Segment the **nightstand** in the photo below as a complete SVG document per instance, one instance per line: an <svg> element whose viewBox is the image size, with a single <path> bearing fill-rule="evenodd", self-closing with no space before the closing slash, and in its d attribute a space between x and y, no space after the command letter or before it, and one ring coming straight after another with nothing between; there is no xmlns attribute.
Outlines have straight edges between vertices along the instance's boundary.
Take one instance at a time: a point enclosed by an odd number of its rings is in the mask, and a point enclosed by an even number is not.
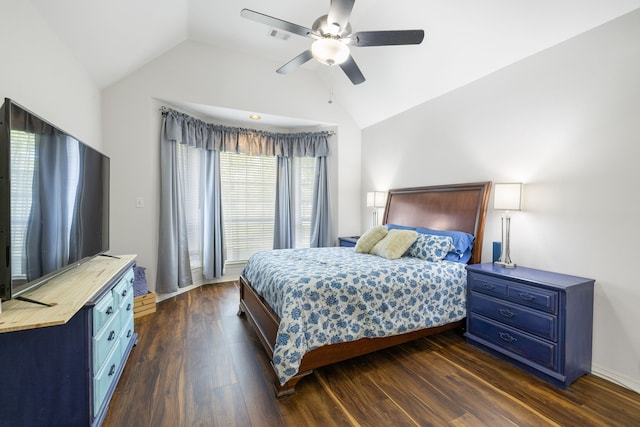
<svg viewBox="0 0 640 427"><path fill-rule="evenodd" d="M355 247L356 243L360 236L351 236L349 237L339 237L339 246L346 247Z"/></svg>
<svg viewBox="0 0 640 427"><path fill-rule="evenodd" d="M579 377L591 372L594 280L523 267L503 268L490 263L467 266L467 320L465 336L468 342L557 386L565 388Z"/></svg>

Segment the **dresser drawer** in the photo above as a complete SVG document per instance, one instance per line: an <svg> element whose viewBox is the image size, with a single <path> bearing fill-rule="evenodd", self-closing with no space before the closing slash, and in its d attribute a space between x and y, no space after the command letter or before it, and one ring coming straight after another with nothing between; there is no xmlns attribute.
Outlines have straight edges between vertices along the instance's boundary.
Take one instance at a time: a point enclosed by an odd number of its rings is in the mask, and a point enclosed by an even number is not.
<svg viewBox="0 0 640 427"><path fill-rule="evenodd" d="M132 268L126 272L113 289L113 294L116 306L122 306L128 295L133 293L132 285L134 280L134 273Z"/></svg>
<svg viewBox="0 0 640 427"><path fill-rule="evenodd" d="M100 299L93 309L93 335L96 336L110 319L115 316L117 309L112 293L108 292Z"/></svg>
<svg viewBox="0 0 640 427"><path fill-rule="evenodd" d="M509 285L508 291L508 295L512 300L524 305L534 308L546 311L550 313L557 314L558 310L558 292L551 290L543 289L525 285L513 283Z"/></svg>
<svg viewBox="0 0 640 427"><path fill-rule="evenodd" d="M471 290L491 295L502 296L506 296L508 287L511 282L497 278L489 276L476 274L468 271L467 283L468 281L468 286Z"/></svg>
<svg viewBox="0 0 640 427"><path fill-rule="evenodd" d="M114 315L98 334L92 338L94 361L94 369L98 371L110 352L116 344L121 333L121 327L119 311L115 317Z"/></svg>
<svg viewBox="0 0 640 427"><path fill-rule="evenodd" d="M554 371L558 371L558 349L557 344L542 340L486 318L475 313L471 313L468 317L469 323L469 332L473 335L483 339L501 348L510 352L521 356L525 359Z"/></svg>
<svg viewBox="0 0 640 427"><path fill-rule="evenodd" d="M109 354L106 362L94 377L93 381L94 385L94 408L99 408L104 400L110 387L116 376L119 367L121 363L121 359L122 355L120 346L115 346Z"/></svg>
<svg viewBox="0 0 640 427"><path fill-rule="evenodd" d="M482 315L533 334L556 342L558 338L558 328L557 317L551 314L539 311L532 310L509 302L477 293L472 291L469 301L469 310Z"/></svg>
<svg viewBox="0 0 640 427"><path fill-rule="evenodd" d="M127 318L123 321L120 337L119 344L121 348L120 349L121 354L125 353L126 349L130 342L134 333L134 319L133 314L134 313L130 312Z"/></svg>

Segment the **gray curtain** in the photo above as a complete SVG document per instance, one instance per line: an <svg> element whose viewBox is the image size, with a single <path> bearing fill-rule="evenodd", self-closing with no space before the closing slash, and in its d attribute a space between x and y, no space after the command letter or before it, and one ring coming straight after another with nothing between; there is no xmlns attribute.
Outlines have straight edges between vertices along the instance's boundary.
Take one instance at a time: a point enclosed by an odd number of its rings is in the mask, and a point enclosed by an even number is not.
<svg viewBox="0 0 640 427"><path fill-rule="evenodd" d="M311 224L311 232L310 247L328 247L333 245L329 231L329 208L328 185L326 157L318 157L316 161L316 171L314 183L313 202Z"/></svg>
<svg viewBox="0 0 640 427"><path fill-rule="evenodd" d="M293 248L295 244L294 215L295 217L292 189L292 159L288 157L277 157L277 174L274 227L274 234L273 249L282 249Z"/></svg>
<svg viewBox="0 0 640 427"><path fill-rule="evenodd" d="M203 278L208 279L219 278L223 275L224 259L225 259L223 245L223 220L221 196L220 161L219 156L219 152L207 150L203 154L203 164L201 169L204 179L205 184L202 189L203 194L201 198L203 203L201 222L203 231L203 237L201 242L202 248L202 258Z"/></svg>
<svg viewBox="0 0 640 427"><path fill-rule="evenodd" d="M163 109L166 124L165 128L169 139L189 146L212 151L242 153L242 154L287 157L323 157L328 155L328 144L327 139L332 133L327 131L298 133L277 133L234 127L229 127L207 123L195 118L171 109Z"/></svg>
<svg viewBox="0 0 640 427"><path fill-rule="evenodd" d="M205 278L220 277L224 263L219 167L219 152L224 151L253 155L277 156L281 158L300 157L316 157L323 160L325 179L324 184L315 186L315 190L323 192L314 198L325 201L316 205L320 210L326 205L326 157L328 153L327 137L332 134L326 131L307 133L275 133L210 124L174 110L162 108L163 117L161 133L161 196L157 278L156 291L162 293L176 292L178 288L192 284L185 216L184 179L176 158L177 143L207 151L208 159L203 178L207 195L203 202L203 217L207 222L202 224L203 272ZM319 212L316 229L318 245L328 246L328 214ZM284 209L279 215L281 219L288 215L286 199L283 193L280 197ZM288 240L287 230L282 241Z"/></svg>
<svg viewBox="0 0 640 427"><path fill-rule="evenodd" d="M176 292L179 288L193 284L190 264L185 213L184 172L180 166L177 156L178 142L169 138L173 136L167 126L167 122L163 119L161 137L161 180L160 213L156 291L160 293L167 293Z"/></svg>

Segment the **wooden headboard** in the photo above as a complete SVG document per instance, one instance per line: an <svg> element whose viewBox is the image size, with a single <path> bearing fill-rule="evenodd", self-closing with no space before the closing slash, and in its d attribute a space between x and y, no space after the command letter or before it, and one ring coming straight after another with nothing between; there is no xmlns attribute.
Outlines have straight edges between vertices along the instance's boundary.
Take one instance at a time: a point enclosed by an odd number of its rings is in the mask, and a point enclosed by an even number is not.
<svg viewBox="0 0 640 427"><path fill-rule="evenodd" d="M481 259L486 212L490 193L491 182L472 183L398 189L390 190L388 196L384 215L383 224L388 223L416 227L423 227L442 230L455 230L470 233L475 236L475 241L472 256L469 264L480 263Z"/></svg>

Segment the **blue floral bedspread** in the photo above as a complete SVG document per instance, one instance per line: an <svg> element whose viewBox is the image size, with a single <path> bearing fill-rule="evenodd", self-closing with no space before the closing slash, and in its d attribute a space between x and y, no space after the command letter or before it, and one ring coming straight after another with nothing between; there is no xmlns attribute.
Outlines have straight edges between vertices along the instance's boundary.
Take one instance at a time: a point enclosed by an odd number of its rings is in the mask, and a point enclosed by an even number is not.
<svg viewBox="0 0 640 427"><path fill-rule="evenodd" d="M389 260L375 255L355 253L353 247L294 249L276 250L256 253L251 257L243 271L243 275L281 318L272 362L282 385L297 373L303 355L309 351L327 344L357 340L366 337L383 337L453 322L465 318L465 301L466 275L465 264L447 261L431 262L411 257Z"/></svg>

